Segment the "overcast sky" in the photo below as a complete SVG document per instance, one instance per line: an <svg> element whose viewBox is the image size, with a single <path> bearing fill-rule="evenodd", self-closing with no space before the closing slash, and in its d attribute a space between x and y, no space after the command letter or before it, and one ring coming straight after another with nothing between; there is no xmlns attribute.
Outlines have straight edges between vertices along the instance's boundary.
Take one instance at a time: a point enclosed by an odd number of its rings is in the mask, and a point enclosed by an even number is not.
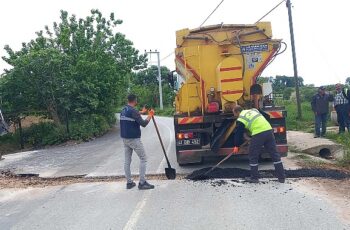
<svg viewBox="0 0 350 230"><path fill-rule="evenodd" d="M118 29L133 41L136 48L143 52L146 49L160 50L162 58L172 52L175 46L175 31L184 28L197 28L221 0L214 0L207 1L199 0L94 0L12 0L10 1L1 1L0 26L1 31L0 42L0 57L5 55L3 48L6 43L16 50L20 48L22 42L26 42L35 37L35 31L43 29L45 25L52 26L52 21L59 21L59 11L63 9L80 17L87 16L92 8L98 8L106 17L113 11L118 19L122 19L123 23ZM296 46L299 76L302 76L307 84L323 85L340 82L344 83L346 77L350 77L350 31L349 27L350 17L350 0L342 0L325 1L318 0L292 0ZM220 7L205 25L224 23L231 24L252 24L281 1L279 0L225 0ZM293 77L293 70L290 45L287 8L284 3L263 21L271 21L274 38L280 38L289 44L288 51L281 55L263 72L262 76L288 75ZM160 63L169 67L174 70L174 54ZM0 60L0 74L7 66L5 62ZM156 56L150 61L155 61Z"/></svg>

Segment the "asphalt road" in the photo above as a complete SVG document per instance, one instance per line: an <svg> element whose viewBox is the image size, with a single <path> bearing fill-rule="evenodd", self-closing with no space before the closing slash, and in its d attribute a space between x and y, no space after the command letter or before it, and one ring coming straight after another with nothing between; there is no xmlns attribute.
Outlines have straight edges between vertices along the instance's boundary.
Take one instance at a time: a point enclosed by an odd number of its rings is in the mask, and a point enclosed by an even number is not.
<svg viewBox="0 0 350 230"><path fill-rule="evenodd" d="M124 183L102 183L74 184L66 186L57 186L42 188L31 188L19 190L8 189L0 190L0 226L1 230L14 229L136 229L148 230L179 229L257 229L261 230L282 229L334 230L349 229L350 227L341 223L335 215L335 210L327 203L313 196L306 195L294 188L292 184L279 184L275 182L270 182L266 184L252 185L229 181L225 185L216 186L212 183L195 182L183 180L179 181L150 181L156 185L156 189L147 191L139 191L138 189L126 190Z"/></svg>
<svg viewBox="0 0 350 230"><path fill-rule="evenodd" d="M316 196L304 193L295 186L293 181L289 180L287 184L280 184L273 181L256 185L246 184L238 181L224 180L197 182L182 180L169 181L165 180L150 181L157 186L154 190L146 191L140 191L136 188L129 190L125 190L125 182L86 183L23 189L0 189L0 229L147 229L283 229L350 229L350 225L346 225L338 218L336 210L330 204ZM36 173L43 177L55 177L69 175L104 176L113 175L123 175L123 147L117 129L102 137L90 142L72 146L50 148L36 151L14 154L5 156L5 160L0 161L0 170L10 169L17 173ZM151 123L143 132L142 139L149 157L148 162L148 173L164 173L165 163L153 125ZM197 165L189 167L180 167L176 164L175 155L172 120L168 118L157 117L160 130L164 138L164 142L171 161L179 173L189 173L196 169L212 165L217 161L210 161L202 165ZM247 161L230 161L223 166L247 168ZM138 158L133 156L133 173L138 175ZM271 163L264 163L260 168L272 168Z"/></svg>

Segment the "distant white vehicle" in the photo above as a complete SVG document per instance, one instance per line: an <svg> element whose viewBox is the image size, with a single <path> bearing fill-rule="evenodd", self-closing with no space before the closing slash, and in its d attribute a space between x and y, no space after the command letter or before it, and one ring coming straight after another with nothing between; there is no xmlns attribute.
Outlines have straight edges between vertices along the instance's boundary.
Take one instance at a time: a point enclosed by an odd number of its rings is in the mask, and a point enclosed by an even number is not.
<svg viewBox="0 0 350 230"><path fill-rule="evenodd" d="M0 136L2 136L8 133L9 132L8 129L9 128L5 120L1 111L0 109Z"/></svg>

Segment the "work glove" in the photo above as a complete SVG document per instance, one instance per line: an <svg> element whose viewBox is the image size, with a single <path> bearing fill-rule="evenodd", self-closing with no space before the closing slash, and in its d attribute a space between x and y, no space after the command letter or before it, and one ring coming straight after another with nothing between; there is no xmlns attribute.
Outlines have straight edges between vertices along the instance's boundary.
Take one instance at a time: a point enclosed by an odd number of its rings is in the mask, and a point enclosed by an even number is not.
<svg viewBox="0 0 350 230"><path fill-rule="evenodd" d="M233 153L235 154L239 153L239 147L234 146L236 147L233 148Z"/></svg>
<svg viewBox="0 0 350 230"><path fill-rule="evenodd" d="M155 113L156 112L152 109L148 111L148 115L152 117L153 117Z"/></svg>

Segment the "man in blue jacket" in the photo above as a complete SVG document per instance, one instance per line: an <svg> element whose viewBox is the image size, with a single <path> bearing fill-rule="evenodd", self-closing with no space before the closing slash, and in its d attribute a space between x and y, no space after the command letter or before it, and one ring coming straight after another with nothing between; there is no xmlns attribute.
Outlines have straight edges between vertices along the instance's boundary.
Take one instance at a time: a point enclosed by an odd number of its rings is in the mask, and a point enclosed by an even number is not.
<svg viewBox="0 0 350 230"><path fill-rule="evenodd" d="M138 156L140 160L139 176L139 180L138 188L141 190L149 189L153 189L155 186L148 183L145 178L147 158L145 152L143 145L141 141L141 133L140 126L146 127L154 114L154 110L150 110L146 119L142 119L140 112L135 109L135 107L137 104L137 99L134 94L130 94L127 99L128 99L128 105L125 106L121 112L120 119L121 136L123 140L125 152L125 161L124 166L125 174L127 181L126 189L130 189L137 185L132 179L130 166L131 164L132 154L134 150Z"/></svg>
<svg viewBox="0 0 350 230"><path fill-rule="evenodd" d="M319 87L318 92L317 94L313 96L311 104L312 109L315 115L315 138L321 137L325 135L326 131L326 127L327 119L329 111L329 102L333 101L333 97L332 95L325 92L325 90L326 90L324 86L320 86L322 87Z"/></svg>

